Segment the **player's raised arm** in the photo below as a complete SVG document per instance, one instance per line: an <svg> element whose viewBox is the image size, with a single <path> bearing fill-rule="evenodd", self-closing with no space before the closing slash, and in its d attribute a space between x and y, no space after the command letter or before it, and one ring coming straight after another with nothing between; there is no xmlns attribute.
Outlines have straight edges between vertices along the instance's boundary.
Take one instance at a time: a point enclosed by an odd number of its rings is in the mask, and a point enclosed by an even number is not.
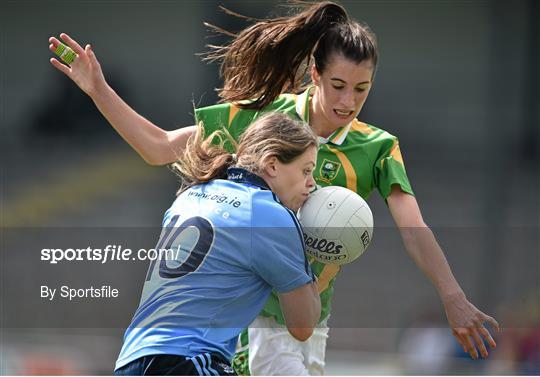
<svg viewBox="0 0 540 377"><path fill-rule="evenodd" d="M189 137L194 131L195 127L187 127L172 131L166 131L158 127L140 115L121 99L118 95L107 83L98 60L89 44L83 49L77 42L63 32L60 37L63 42L54 37L49 38L49 49L60 57L64 63L55 58L49 59L52 65L71 79L88 95L92 98L98 109L113 127L139 154L146 162L152 165L162 165L173 162L179 159Z"/></svg>

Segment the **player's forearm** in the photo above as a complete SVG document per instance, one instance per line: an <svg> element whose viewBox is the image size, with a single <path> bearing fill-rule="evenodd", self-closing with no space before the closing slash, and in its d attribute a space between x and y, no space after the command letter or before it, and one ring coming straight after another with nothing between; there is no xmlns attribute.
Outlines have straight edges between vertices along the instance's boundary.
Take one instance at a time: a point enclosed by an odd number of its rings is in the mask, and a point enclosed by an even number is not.
<svg viewBox="0 0 540 377"><path fill-rule="evenodd" d="M315 327L316 327L320 317L321 311L320 297L318 291L316 283L311 283L307 290L309 293L304 299L300 300L294 305L294 309L288 313L284 312L287 327L291 335L299 341L306 341L313 333Z"/></svg>
<svg viewBox="0 0 540 377"><path fill-rule="evenodd" d="M312 296L311 305L309 313L309 317L314 327L316 326L320 318L321 314L321 308L320 295L318 291L318 285L315 281L311 285L311 292Z"/></svg>
<svg viewBox="0 0 540 377"><path fill-rule="evenodd" d="M136 150L139 155L148 163L152 165L162 165L177 160L174 152L170 146L168 140L167 131L158 127L137 113L119 97L115 91L105 83L102 87L95 91L90 95L99 110L107 120L129 145Z"/></svg>
<svg viewBox="0 0 540 377"><path fill-rule="evenodd" d="M300 341L304 341L310 337L314 328L317 324L321 313L321 308L320 299L316 283L310 283L298 288L293 291L286 293L280 293L279 298L286 325L291 335Z"/></svg>
<svg viewBox="0 0 540 377"><path fill-rule="evenodd" d="M464 295L463 291L454 276L441 248L435 238L430 228L426 227L414 227L400 228L401 233L406 250L415 263L432 282L436 288L443 301Z"/></svg>

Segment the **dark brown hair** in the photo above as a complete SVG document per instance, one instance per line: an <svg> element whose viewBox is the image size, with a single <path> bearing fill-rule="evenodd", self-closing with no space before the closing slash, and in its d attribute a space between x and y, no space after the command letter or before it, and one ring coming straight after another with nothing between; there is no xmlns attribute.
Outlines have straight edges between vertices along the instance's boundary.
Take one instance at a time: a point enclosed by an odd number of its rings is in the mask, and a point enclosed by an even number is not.
<svg viewBox="0 0 540 377"><path fill-rule="evenodd" d="M378 59L376 40L375 36L367 26L350 19L342 6L328 1L317 3L297 2L302 9L297 15L261 20L237 34L227 46L209 46L213 50L203 55L205 60L214 61L221 61L221 74L224 80L224 86L219 91L220 98L226 102L245 101L238 105L244 108L261 109L267 106L286 90L299 91L313 55L316 67L319 73L323 72L332 54L338 53L355 62L372 61L374 72ZM207 24L219 32L232 35L217 27ZM228 11L228 13L241 17L235 13Z"/></svg>
<svg viewBox="0 0 540 377"><path fill-rule="evenodd" d="M181 160L172 165L172 170L182 178L182 191L188 187L218 178L225 178L227 169L233 166L243 168L256 174L262 172L269 158L274 156L281 162L286 164L291 162L300 156L310 147L318 147L318 139L309 126L304 122L292 119L287 115L279 113L268 113L251 124L242 135L238 144L234 141L232 137L225 129L216 131L204 139L204 128L202 124L198 125L196 133L189 138ZM224 146L229 141L236 151L236 156L229 152Z"/></svg>

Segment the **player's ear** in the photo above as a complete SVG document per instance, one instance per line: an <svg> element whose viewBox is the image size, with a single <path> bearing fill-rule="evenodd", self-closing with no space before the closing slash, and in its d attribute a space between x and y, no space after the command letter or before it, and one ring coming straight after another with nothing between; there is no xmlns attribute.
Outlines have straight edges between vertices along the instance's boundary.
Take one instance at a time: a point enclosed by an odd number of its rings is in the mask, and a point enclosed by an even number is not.
<svg viewBox="0 0 540 377"><path fill-rule="evenodd" d="M315 86L318 86L320 81L320 75L315 66L315 64L312 64L311 69L311 77L312 81Z"/></svg>
<svg viewBox="0 0 540 377"><path fill-rule="evenodd" d="M264 163L264 167L265 173L271 177L276 177L278 172L278 159L274 156L270 156L272 157L267 158L265 162Z"/></svg>

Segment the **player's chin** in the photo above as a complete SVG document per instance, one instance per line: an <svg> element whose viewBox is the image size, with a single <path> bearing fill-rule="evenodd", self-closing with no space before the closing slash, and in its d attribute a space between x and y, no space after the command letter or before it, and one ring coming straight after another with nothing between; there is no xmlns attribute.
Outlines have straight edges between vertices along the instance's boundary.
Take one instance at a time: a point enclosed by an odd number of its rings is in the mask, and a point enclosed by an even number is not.
<svg viewBox="0 0 540 377"><path fill-rule="evenodd" d="M302 197L295 201L296 202L289 207L289 208L295 212L296 212L300 209L307 199L309 195L302 195Z"/></svg>
<svg viewBox="0 0 540 377"><path fill-rule="evenodd" d="M301 205L293 204L295 205L287 205L287 209L288 208L292 211L296 213L298 212L298 211L301 207Z"/></svg>

